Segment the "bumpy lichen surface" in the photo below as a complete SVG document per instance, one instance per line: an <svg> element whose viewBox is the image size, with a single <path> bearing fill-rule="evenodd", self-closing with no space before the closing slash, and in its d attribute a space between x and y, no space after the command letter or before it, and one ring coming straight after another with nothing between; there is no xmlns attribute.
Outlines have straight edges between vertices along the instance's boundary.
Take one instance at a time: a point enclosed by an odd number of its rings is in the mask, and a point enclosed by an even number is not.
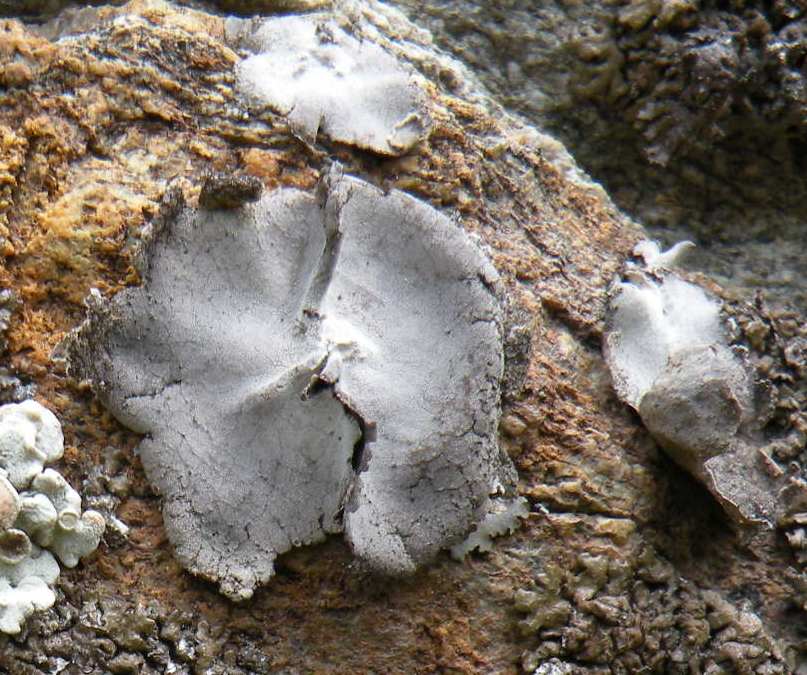
<svg viewBox="0 0 807 675"><path fill-rule="evenodd" d="M224 594L241 600L272 575L276 555L343 530L355 553L379 570L408 572L468 532L494 488L509 477L495 440L502 359L500 315L493 289L498 275L459 227L423 203L396 191L389 194L335 171L320 186L318 196L290 189L274 191L253 206L227 211L186 210L153 237L145 254L143 287L122 292L108 305L95 298L90 319L70 341L71 373L91 380L108 406L124 423L149 437L139 445L146 471L163 496L167 528L181 560L189 569L218 581Z"/></svg>
<svg viewBox="0 0 807 675"><path fill-rule="evenodd" d="M19 404L8 404L0 407L0 632L18 633L30 613L51 607L55 601L53 587L59 575L59 566L51 552L38 547L47 547L68 567L77 566L79 559L96 550L105 527L103 515L91 510L81 513L81 498L59 473L51 469L44 469L44 463L61 459L64 449L63 437L60 423L52 413L37 402L29 400Z"/></svg>

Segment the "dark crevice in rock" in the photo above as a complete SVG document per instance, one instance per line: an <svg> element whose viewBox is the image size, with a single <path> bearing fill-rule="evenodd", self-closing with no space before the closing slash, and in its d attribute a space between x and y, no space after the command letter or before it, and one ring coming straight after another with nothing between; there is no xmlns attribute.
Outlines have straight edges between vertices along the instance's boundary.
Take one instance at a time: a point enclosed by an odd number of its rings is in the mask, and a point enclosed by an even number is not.
<svg viewBox="0 0 807 675"><path fill-rule="evenodd" d="M301 394L300 398L304 401L309 399L325 391L333 388L334 384L317 376L313 378L310 383Z"/></svg>

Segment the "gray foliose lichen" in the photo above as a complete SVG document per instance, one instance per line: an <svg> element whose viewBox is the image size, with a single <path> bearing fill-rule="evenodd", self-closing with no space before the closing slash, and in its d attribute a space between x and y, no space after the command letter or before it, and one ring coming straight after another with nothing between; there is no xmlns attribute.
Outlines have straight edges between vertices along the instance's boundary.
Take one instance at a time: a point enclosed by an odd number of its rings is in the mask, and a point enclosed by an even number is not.
<svg viewBox="0 0 807 675"><path fill-rule="evenodd" d="M750 372L740 356L729 347L721 316L720 302L670 269L675 264L681 251L692 245L687 242L663 254L654 243L642 242L636 248L637 263L629 263L623 278L615 283L604 345L605 354L618 396L638 412L645 426L672 458L705 484L733 517L742 522L760 522L772 527L778 506L776 496L779 475L770 468L755 436L756 413Z"/></svg>
<svg viewBox="0 0 807 675"><path fill-rule="evenodd" d="M107 302L96 293L90 298L88 319L67 342L71 374L91 381L105 404L125 425L146 435L138 448L148 477L162 495L166 529L180 560L189 570L217 581L226 596L242 600L273 575L276 556L296 546L321 541L327 534L343 532L355 553L380 572L407 573L463 538L484 514L490 495L513 481L513 470L496 443L503 358L496 271L463 230L423 202L396 191L386 193L334 169L314 195L285 187L234 210L182 209L153 234L143 254L143 287L127 289Z"/></svg>
<svg viewBox="0 0 807 675"><path fill-rule="evenodd" d="M270 18L258 22L229 18L226 27L229 41L251 53L237 66L237 89L253 108L267 107L287 117L292 132L307 143L314 144L319 130L335 141L352 145L383 155L401 155L424 137L427 126L422 95L416 81L416 74L374 42L357 40L334 21L330 13Z"/></svg>

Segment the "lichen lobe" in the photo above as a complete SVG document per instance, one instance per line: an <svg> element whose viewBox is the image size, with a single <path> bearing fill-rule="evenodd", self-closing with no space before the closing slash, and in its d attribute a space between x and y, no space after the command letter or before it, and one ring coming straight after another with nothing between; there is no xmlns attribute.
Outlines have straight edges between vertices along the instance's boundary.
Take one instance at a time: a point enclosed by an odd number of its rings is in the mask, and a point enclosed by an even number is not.
<svg viewBox="0 0 807 675"><path fill-rule="evenodd" d="M496 273L462 230L423 203L396 191L389 194L334 171L315 195L282 188L236 210L184 210L149 243L141 287L124 290L110 301L94 300L87 321L69 338L66 348L72 375L90 380L106 405L127 426L146 435L139 448L148 477L163 496L166 529L181 562L192 571L219 582L222 593L242 600L272 576L274 558L292 547L319 541L327 534L344 531L353 551L376 569L394 573L412 570L468 533L493 487L510 478L512 467L502 465L496 442L502 357L499 305L491 287Z"/></svg>
<svg viewBox="0 0 807 675"><path fill-rule="evenodd" d="M237 66L237 89L254 109L266 106L287 117L292 132L306 143L314 144L320 131L336 141L349 144L383 155L402 155L425 136L429 124L415 75L393 56L375 43L357 39L341 28L328 13L314 13L307 15L269 18L261 21L248 21L231 18L227 21L226 30L231 43L252 53Z"/></svg>
<svg viewBox="0 0 807 675"><path fill-rule="evenodd" d="M615 284L604 347L614 386L620 398L637 411L648 430L673 459L706 485L736 522L772 525L776 518L776 495L781 477L768 474L754 427L756 415L751 377L742 359L729 348L717 300L667 267L674 264L679 253L692 245L686 242L663 254L652 242L640 242L634 253L644 261L640 264L629 263L624 279Z"/></svg>

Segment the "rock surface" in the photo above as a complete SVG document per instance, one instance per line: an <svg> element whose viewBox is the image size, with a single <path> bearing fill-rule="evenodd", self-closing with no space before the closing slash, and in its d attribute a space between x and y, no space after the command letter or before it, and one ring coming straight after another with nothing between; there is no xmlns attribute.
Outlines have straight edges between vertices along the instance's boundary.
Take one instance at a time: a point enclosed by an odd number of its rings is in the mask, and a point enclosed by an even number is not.
<svg viewBox="0 0 807 675"><path fill-rule="evenodd" d="M431 29L438 44L465 61L506 106L562 139L583 167L606 188L618 206L640 220L668 244L688 237L701 245L693 260L727 284L747 294L761 288L776 303L807 307L807 247L803 244L807 213L807 189L802 178L807 137L807 69L805 59L807 8L803 2L743 0L729 3L710 0L629 0L584 2L512 0L495 3L479 0L393 0L392 4L406 10L415 21Z"/></svg>
<svg viewBox="0 0 807 675"><path fill-rule="evenodd" d="M803 658L807 581L800 557L807 503L800 481L805 460L805 332L803 315L778 311L700 279L734 317L733 343L747 348L767 403L760 430L771 472L790 472L788 515L773 532L737 533L711 496L662 454L631 412L616 400L600 350L608 287L643 232L615 208L600 187L588 181L559 143L501 111L462 66L435 50L430 36L381 4L338 3L335 20L405 60L425 78L431 128L427 139L402 158L379 158L320 138L310 147L296 139L284 117L269 112L249 116L233 90L239 55L227 44L222 17L151 0L136 0L125 7L88 10L36 30L17 21L3 21L0 37L0 284L20 297L9 319L5 363L22 381L31 382L63 422L66 448L60 469L92 508L112 510L129 526L128 539L111 531L92 560L62 575L54 608L32 619L19 639L0 639L0 670L15 673L114 673L475 672L795 672ZM158 501L133 450L141 439L115 422L86 387L68 378L52 351L84 317L83 299L92 286L109 296L140 281L131 255L145 227L154 223L170 185L193 203L210 171L256 177L268 188L280 186L312 190L333 158L368 183L409 192L452 217L487 247L509 298L501 443L519 471L519 492L532 508L519 532L496 539L492 550L455 563L447 553L416 575L391 584L354 562L343 542L334 539L280 556L275 580L245 605L234 605L180 567L166 539Z"/></svg>

